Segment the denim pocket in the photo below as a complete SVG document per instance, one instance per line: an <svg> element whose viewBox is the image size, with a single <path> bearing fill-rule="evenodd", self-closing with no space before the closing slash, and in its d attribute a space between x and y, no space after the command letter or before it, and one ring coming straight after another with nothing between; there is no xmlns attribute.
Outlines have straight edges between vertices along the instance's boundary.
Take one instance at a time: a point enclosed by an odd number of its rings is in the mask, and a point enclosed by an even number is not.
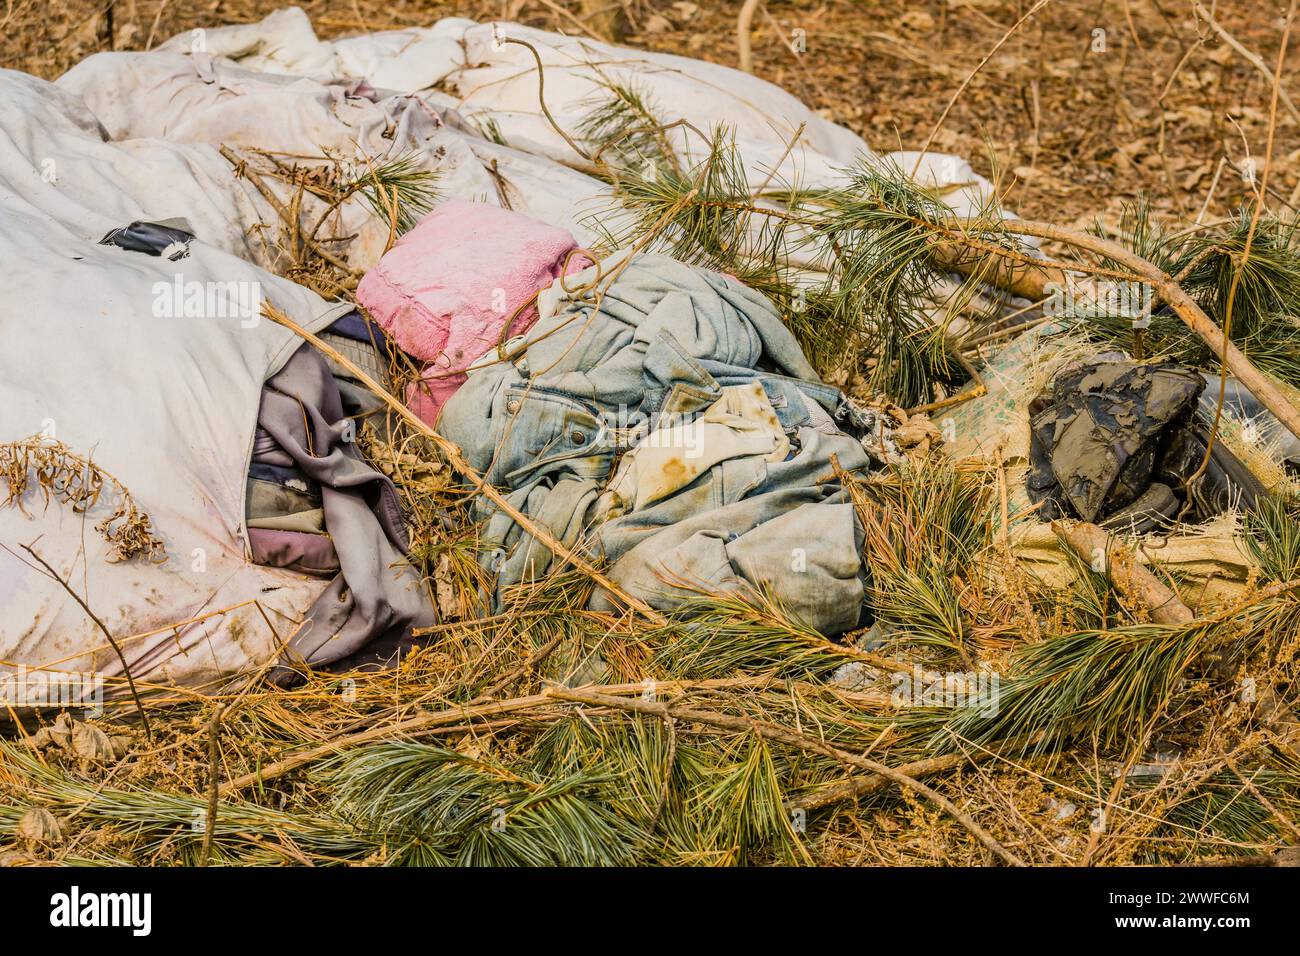
<svg viewBox="0 0 1300 956"><path fill-rule="evenodd" d="M516 487L531 478L560 471L582 478L605 478L612 463L614 445L608 439L596 409L570 396L533 384L522 383L506 387L501 397L499 451L489 477L493 483Z"/></svg>

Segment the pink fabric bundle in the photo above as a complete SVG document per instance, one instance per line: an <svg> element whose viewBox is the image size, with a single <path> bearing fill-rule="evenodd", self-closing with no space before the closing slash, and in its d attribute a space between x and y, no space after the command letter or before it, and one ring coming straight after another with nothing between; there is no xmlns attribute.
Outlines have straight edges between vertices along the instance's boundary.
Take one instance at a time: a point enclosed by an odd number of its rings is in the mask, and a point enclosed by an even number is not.
<svg viewBox="0 0 1300 956"><path fill-rule="evenodd" d="M422 382L409 389L406 402L424 421L433 424L440 409L465 380L464 369L496 346L505 324L519 306L563 274L579 271L592 264L585 255L567 256L577 245L568 231L491 205L453 200L443 202L398 241L362 279L356 292L357 300L403 350L427 364ZM535 306L529 306L514 322L506 337L525 332L537 318Z"/></svg>

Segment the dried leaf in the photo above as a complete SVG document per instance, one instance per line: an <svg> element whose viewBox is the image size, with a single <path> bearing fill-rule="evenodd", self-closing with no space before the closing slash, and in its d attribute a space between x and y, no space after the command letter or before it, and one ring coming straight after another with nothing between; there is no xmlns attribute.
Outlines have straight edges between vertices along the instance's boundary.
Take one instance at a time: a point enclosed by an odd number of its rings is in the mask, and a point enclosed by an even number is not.
<svg viewBox="0 0 1300 956"><path fill-rule="evenodd" d="M72 733L70 750L79 759L91 762L107 762L117 759L126 751L122 742L130 738L118 737L112 738L102 730L90 724L74 721Z"/></svg>
<svg viewBox="0 0 1300 956"><path fill-rule="evenodd" d="M61 712L56 718L53 724L46 728L51 743L64 751L71 749L73 732L77 722L66 712Z"/></svg>
<svg viewBox="0 0 1300 956"><path fill-rule="evenodd" d="M63 829L57 818L49 811L43 808L30 808L20 819L16 828L16 835L21 839L35 843L48 844L57 844L63 840Z"/></svg>

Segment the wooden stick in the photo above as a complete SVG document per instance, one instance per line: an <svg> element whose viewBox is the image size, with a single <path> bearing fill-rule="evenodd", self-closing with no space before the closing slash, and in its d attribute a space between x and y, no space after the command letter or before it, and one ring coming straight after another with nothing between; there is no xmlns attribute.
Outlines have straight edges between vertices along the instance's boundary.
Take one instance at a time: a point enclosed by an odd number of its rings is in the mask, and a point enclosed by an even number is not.
<svg viewBox="0 0 1300 956"><path fill-rule="evenodd" d="M786 811L816 809L833 803L881 791L890 785L891 781L875 773L852 777L852 778L807 794L786 803ZM952 754L913 762L897 767L898 771L914 778L933 775L953 769L966 763L992 756L990 752L969 757L963 754Z"/></svg>
<svg viewBox="0 0 1300 956"><path fill-rule="evenodd" d="M492 702L471 707L459 707L415 717L390 725L373 728L313 747L265 766L256 771L232 779L221 785L219 792L224 797L254 785L271 781L323 757L336 753L345 747L358 746L392 736L412 733L447 724L459 723L485 716L496 716L539 707L555 701L544 693L498 702Z"/></svg>
<svg viewBox="0 0 1300 956"><path fill-rule="evenodd" d="M1175 280L1157 267L1118 243L1082 232L1046 223L1019 219L1000 220L996 227L1013 234L1058 241L1115 261L1139 275L1211 349L1213 353L1222 357L1228 369L1295 437L1300 438L1300 410L1289 402L1271 379L1254 366ZM1045 294L1047 284L1058 280L1052 272L1023 267L1014 271L1018 287L1036 294L1039 299ZM959 220L957 226L988 229L988 224L973 220ZM959 237L949 237L946 242L961 241Z"/></svg>
<svg viewBox="0 0 1300 956"><path fill-rule="evenodd" d="M929 247L937 262L944 267L968 276L976 276L984 282L1035 302L1044 298L1049 287L1065 287L1066 273L1058 268L1017 260L990 249L984 256L972 256L960 238L935 240Z"/></svg>
<svg viewBox="0 0 1300 956"><path fill-rule="evenodd" d="M1105 572L1123 593L1135 595L1150 610L1152 620L1158 624L1178 625L1192 623L1194 614L1178 596L1138 561L1136 555L1117 538L1098 526L1088 522L1053 521L1051 525L1053 533L1078 557L1091 566L1099 554L1106 558Z"/></svg>
<svg viewBox="0 0 1300 956"><path fill-rule="evenodd" d="M447 726L555 704L558 699L551 690L542 693L500 701L491 701L473 705L462 705L432 713L423 714L392 724L372 728L340 737L276 761L256 771L228 781L220 787L222 797L259 783L269 782L310 763L348 747L356 746L395 736L427 732L433 728ZM756 689L780 682L772 678L738 677L693 681L666 680L653 682L658 693L700 688L715 689L747 688ZM645 690L645 682L599 686L591 689L607 694L639 694ZM877 701L884 707L889 703L886 696ZM856 693L847 696L861 700L865 695Z"/></svg>

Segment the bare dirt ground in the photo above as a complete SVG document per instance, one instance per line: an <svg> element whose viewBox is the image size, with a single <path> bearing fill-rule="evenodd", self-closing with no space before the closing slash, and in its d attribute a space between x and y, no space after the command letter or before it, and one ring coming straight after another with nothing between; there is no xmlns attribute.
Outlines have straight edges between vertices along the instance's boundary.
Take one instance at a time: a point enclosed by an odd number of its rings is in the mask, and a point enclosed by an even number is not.
<svg viewBox="0 0 1300 956"><path fill-rule="evenodd" d="M1247 199L1246 171L1262 163L1269 105L1270 80L1222 35L1273 69L1286 3L1204 2L1198 16L1196 0L1052 0L1019 27L985 63L955 102L933 147L962 155L1001 184L1010 207L1030 217L1071 225L1112 217L1123 203L1145 195L1159 213L1187 216L1225 214ZM792 91L827 117L852 129L876 149L919 148L961 85L1032 5L1024 0L769 0L753 17L754 72ZM429 23L448 15L511 20L736 65L736 19L742 4L649 0L461 0L302 0L319 33L327 36ZM53 79L84 57L104 49L144 49L186 29L257 20L285 3L281 0L10 0L0 21L0 65ZM1278 204L1300 202L1300 125L1284 104L1280 111L1271 180ZM1284 74L1295 77L1294 56Z"/></svg>

